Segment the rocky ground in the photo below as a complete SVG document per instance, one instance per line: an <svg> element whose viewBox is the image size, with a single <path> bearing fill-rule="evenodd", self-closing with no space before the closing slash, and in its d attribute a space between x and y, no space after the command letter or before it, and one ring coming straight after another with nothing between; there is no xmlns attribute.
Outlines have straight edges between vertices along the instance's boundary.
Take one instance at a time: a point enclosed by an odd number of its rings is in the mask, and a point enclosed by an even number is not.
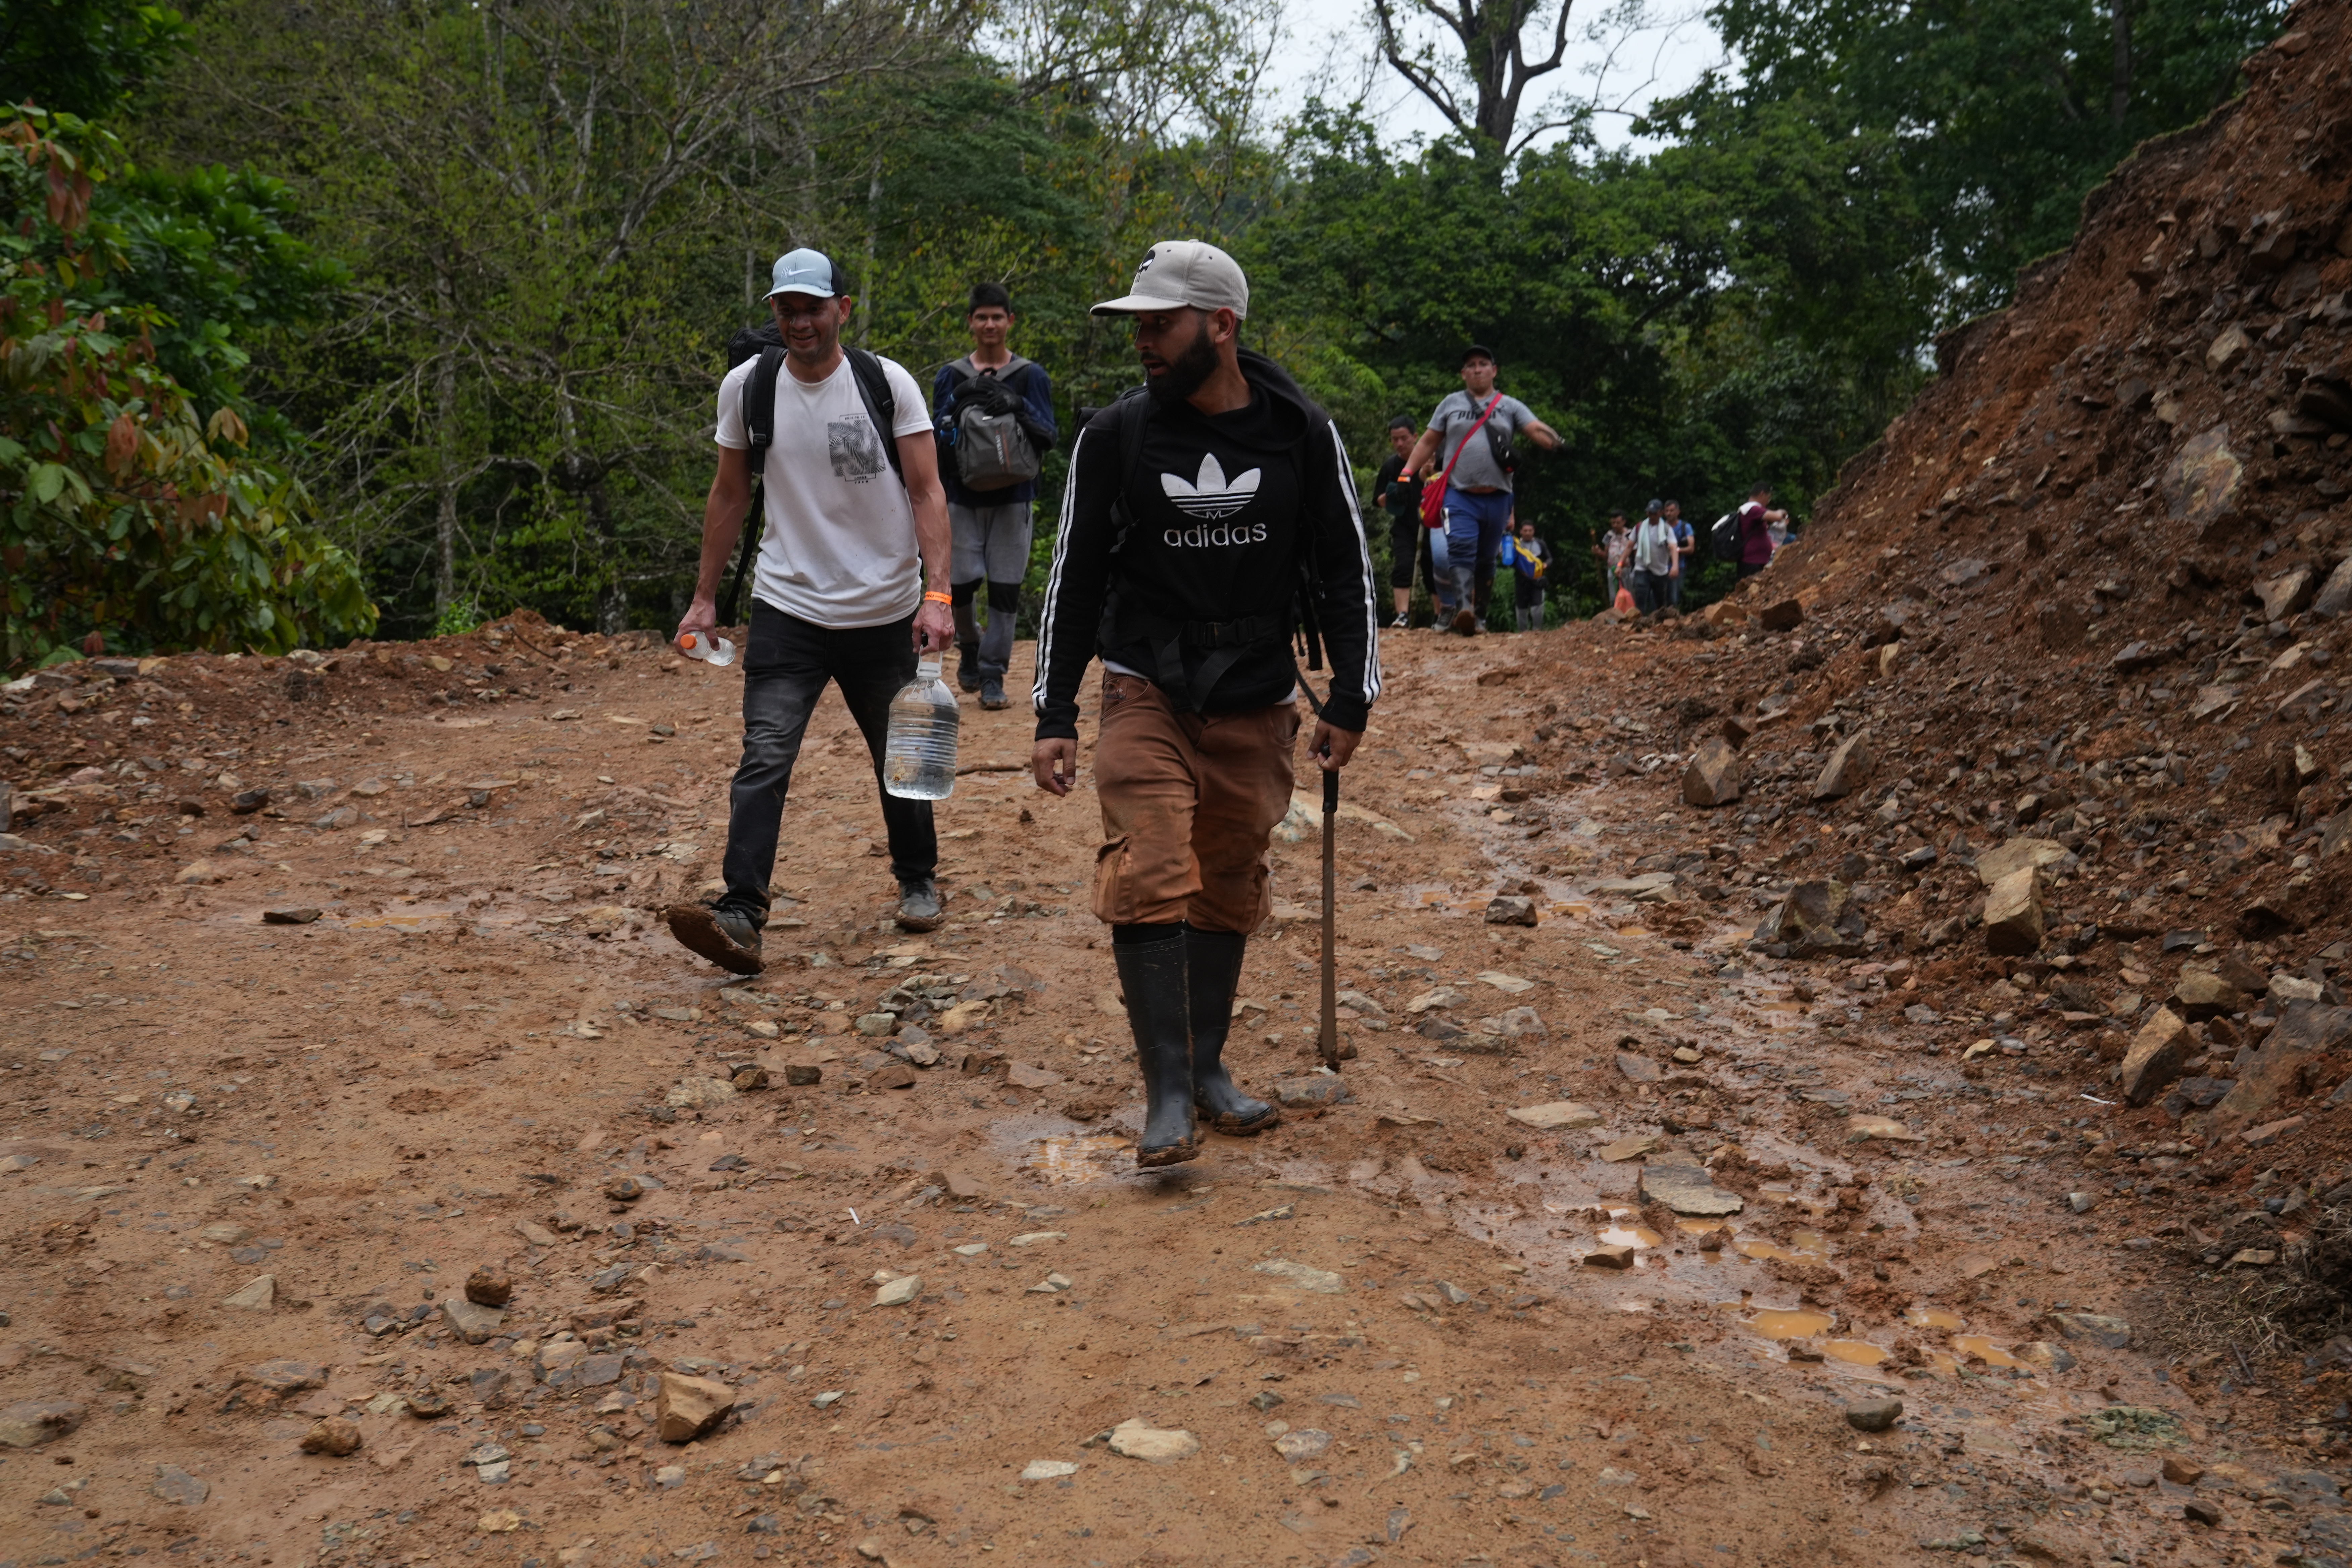
<svg viewBox="0 0 2352 1568"><path fill-rule="evenodd" d="M951 922L929 938L895 931L868 768L830 699L796 782L768 973L733 982L673 947L648 912L706 884L719 851L738 675L519 619L464 639L310 658L79 666L9 698L2 735L23 778L7 859L0 1205L11 1254L0 1378L9 1562L167 1551L192 1562L562 1561L1039 1562L1888 1562L1940 1548L2001 1559L2222 1562L2336 1553L2337 1370L2179 1354L2149 1338L2183 1269L2190 1149L2158 1106L2130 1110L2084 1041L2125 1027L2109 980L2158 998L2181 957L2035 956L1992 980L1977 935L1916 953L1891 919L1917 873L1865 869L1847 956L1770 944L1789 886L1768 772L1803 777L1796 719L1759 721L1741 802L1706 811L1680 803L1686 743L1654 687L1774 653L1773 637L1586 626L1529 638L1390 637L1389 683L1339 821L1342 1028L1358 1053L1336 1080L1315 1068L1319 825L1301 808L1276 846L1277 920L1250 951L1234 1051L1244 1082L1293 1103L1282 1130L1149 1176L1127 1169L1139 1108L1100 931L1084 907L1097 822L1087 792L1056 803L1026 781L1024 719L966 709L965 774L941 811ZM2052 1013L2042 983L2080 980L2094 1004Z"/></svg>
<svg viewBox="0 0 2352 1568"><path fill-rule="evenodd" d="M1127 1169L1140 1108L1102 931L1085 910L1097 817L1028 784L1026 720L966 708L963 776L941 811L950 921L929 937L896 931L868 764L840 706L822 710L793 789L767 974L735 983L670 945L656 916L715 874L740 676L518 616L462 638L289 658L83 661L0 692L1 837L0 1568L162 1552L184 1563L2346 1563L2352 1009L2346 1006L2352 389L2346 6L2303 5L2233 106L2143 153L2090 201L2083 240L2026 279L2017 307L1947 339L1942 377L1819 505L1802 542L1706 616L1472 640L1401 633L1339 826L1342 1073L1317 1069L1319 820L1301 803L1276 846L1276 917L1250 950L1232 1055L1244 1082L1289 1107L1281 1130L1149 1176Z"/></svg>

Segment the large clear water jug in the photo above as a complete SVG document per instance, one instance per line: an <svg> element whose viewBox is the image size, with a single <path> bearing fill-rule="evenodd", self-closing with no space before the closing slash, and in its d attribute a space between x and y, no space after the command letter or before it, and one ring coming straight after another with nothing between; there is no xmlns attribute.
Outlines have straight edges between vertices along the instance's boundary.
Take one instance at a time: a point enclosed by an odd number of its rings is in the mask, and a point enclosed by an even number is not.
<svg viewBox="0 0 2352 1568"><path fill-rule="evenodd" d="M891 703L883 770L885 787L893 796L925 800L946 799L951 793L955 778L960 713L957 700L940 677L941 659L928 657L919 662L916 678L900 689Z"/></svg>

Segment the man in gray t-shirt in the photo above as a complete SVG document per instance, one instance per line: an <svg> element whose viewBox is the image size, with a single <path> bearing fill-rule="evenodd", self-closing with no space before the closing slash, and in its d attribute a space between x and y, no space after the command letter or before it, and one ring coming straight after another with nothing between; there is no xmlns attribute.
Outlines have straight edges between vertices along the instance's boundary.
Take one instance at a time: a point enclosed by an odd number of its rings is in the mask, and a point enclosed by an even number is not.
<svg viewBox="0 0 2352 1568"><path fill-rule="evenodd" d="M1557 450L1562 438L1521 402L1494 390L1498 368L1492 350L1475 343L1465 351L1460 371L1465 389L1443 398L1406 461L1406 472L1446 474L1444 539L1457 586L1453 630L1474 635L1484 618L1499 548L1510 527L1513 507L1513 472L1523 438Z"/></svg>

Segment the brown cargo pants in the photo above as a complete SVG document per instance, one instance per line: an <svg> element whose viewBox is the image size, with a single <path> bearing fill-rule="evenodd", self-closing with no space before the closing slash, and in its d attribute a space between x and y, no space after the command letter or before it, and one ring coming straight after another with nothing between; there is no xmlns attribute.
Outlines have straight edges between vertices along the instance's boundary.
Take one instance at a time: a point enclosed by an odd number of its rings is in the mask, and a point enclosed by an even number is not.
<svg viewBox="0 0 2352 1568"><path fill-rule="evenodd" d="M1094 771L1105 830L1094 883L1093 912L1111 925L1188 922L1199 929L1249 933L1266 920L1272 905L1265 855L1272 830L1288 811L1294 782L1292 750L1301 720L1294 702L1236 714L1180 714L1155 684L1139 677L1105 672Z"/></svg>

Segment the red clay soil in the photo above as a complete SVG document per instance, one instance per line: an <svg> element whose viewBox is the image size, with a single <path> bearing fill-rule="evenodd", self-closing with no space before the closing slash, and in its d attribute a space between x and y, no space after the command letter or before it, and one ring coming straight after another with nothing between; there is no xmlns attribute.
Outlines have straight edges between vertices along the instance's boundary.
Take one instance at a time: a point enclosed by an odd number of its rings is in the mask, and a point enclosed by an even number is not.
<svg viewBox="0 0 2352 1568"><path fill-rule="evenodd" d="M466 637L286 658L85 661L0 698L12 809L0 850L1 1565L158 1553L184 1563L1892 1563L1953 1551L1999 1563L2345 1561L2346 1370L2325 1258L2297 1272L2346 1179L2342 853L2346 443L2346 6L2304 5L2236 105L2144 153L2095 198L2082 242L1944 348L1946 374L1823 502L1804 539L1709 618L1496 638L1402 634L1339 824L1342 1074L1316 1071L1319 823L1303 802L1276 847L1276 917L1252 944L1230 1054L1244 1084L1289 1105L1281 1129L1162 1173L1129 1169L1141 1104L1089 879L1099 833L1089 791L1055 802L1026 782L1027 719L967 708L959 786L940 809L950 922L928 936L896 931L870 768L837 700L821 709L792 793L766 974L734 982L670 943L656 913L716 874L740 675L518 616Z"/></svg>

